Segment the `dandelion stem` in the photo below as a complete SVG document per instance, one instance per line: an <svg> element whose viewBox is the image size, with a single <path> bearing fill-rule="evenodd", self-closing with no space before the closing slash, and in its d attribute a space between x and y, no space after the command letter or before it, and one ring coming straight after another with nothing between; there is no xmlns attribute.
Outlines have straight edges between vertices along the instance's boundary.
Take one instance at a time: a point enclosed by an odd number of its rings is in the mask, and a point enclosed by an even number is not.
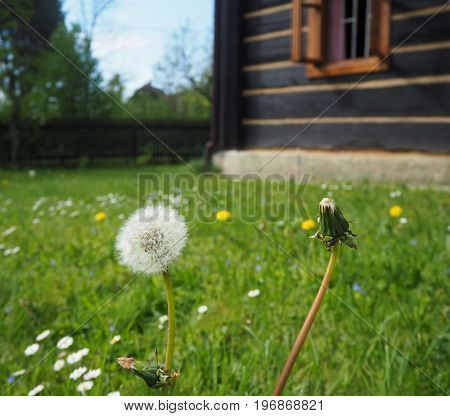
<svg viewBox="0 0 450 416"><path fill-rule="evenodd" d="M169 272L166 270L163 274L166 287L167 296L168 316L168 326L167 343L165 365L165 370L167 371L171 370L173 353L174 341L175 317L175 311L173 290L172 281Z"/></svg>
<svg viewBox="0 0 450 416"><path fill-rule="evenodd" d="M339 245L337 244L331 248L331 256L324 276L320 287L315 298L291 351L277 382L276 386L273 392L274 397L282 394L283 390L292 370L302 347L312 326L328 287L329 282L335 267L339 250Z"/></svg>

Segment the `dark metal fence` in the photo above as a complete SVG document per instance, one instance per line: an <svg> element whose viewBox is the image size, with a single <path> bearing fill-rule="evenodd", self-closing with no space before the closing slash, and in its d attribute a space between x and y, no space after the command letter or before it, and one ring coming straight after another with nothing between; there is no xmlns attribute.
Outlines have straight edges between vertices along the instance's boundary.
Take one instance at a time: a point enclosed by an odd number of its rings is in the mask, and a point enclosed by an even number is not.
<svg viewBox="0 0 450 416"><path fill-rule="evenodd" d="M201 156L210 134L210 125L209 121L175 120L143 122L145 128L133 121L65 121L51 122L44 125L22 124L18 161L22 165L33 165L37 164L52 165L67 165L83 163L92 164L136 163L174 163L180 161L176 155L184 159L188 159ZM10 163L10 144L8 126L0 123L0 163L5 164Z"/></svg>

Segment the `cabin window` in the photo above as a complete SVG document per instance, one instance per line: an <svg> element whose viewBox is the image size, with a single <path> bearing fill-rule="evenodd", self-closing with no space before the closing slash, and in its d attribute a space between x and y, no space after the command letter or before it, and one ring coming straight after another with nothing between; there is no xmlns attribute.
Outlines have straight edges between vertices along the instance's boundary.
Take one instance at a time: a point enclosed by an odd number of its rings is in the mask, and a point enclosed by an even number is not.
<svg viewBox="0 0 450 416"><path fill-rule="evenodd" d="M390 0L293 0L292 23L292 36L291 59L296 62L304 62L308 64L308 76L312 78L362 73L369 71L375 72L387 69L387 62L383 61L390 49Z"/></svg>

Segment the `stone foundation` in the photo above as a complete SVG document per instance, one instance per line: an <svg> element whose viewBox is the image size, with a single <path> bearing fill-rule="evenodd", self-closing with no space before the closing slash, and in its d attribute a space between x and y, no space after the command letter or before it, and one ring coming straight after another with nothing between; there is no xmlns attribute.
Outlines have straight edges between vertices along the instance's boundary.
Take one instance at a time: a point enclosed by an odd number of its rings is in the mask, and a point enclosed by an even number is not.
<svg viewBox="0 0 450 416"><path fill-rule="evenodd" d="M220 168L224 174L260 174L264 176L271 174L279 174L286 176L291 174L300 175L309 174L313 182L324 181L333 179L339 181L345 180L354 181L368 180L372 182L399 182L417 185L450 185L450 154L432 154L409 152L361 151L333 151L290 149L280 151L276 149L254 149L252 150L234 150L220 151L214 154L213 161Z"/></svg>

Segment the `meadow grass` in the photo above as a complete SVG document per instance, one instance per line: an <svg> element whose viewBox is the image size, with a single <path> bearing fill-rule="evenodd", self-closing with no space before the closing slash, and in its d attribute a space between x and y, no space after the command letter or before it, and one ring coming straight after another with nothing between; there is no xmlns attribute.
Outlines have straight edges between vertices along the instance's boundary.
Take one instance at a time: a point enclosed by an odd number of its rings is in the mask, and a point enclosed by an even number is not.
<svg viewBox="0 0 450 416"><path fill-rule="evenodd" d="M170 395L269 395L318 288L330 254L317 241L307 240L314 230L306 232L299 225L303 219L316 217L318 202L331 191L358 236L358 251L342 248L335 275L313 327L285 389L285 395L440 395L449 390L448 259L449 235L448 192L428 189L410 189L397 185L308 184L303 195L305 209L298 211L286 191L274 191L270 201L260 196L265 183L258 181L253 189L243 182L229 179L208 193L212 200L197 195L198 183L191 189L151 189L153 198L166 201L165 195L181 193L180 211L187 215L191 234L186 250L172 270L176 307L176 332L174 366L182 373ZM100 395L119 390L123 396L159 394L116 365L116 357L128 355L147 360L157 348L163 361L167 323L160 328L159 317L166 314L164 283L160 276L138 278L115 261L114 239L124 218L149 196L145 191L137 197L137 174L144 172L155 174L185 172L184 167L59 170L39 170L33 178L25 171L0 171L0 316L0 393L21 396L42 382L48 395L76 395L78 382L68 378L75 367L99 368L103 371L87 394ZM54 348L58 339L73 332L74 344L65 351L72 352L88 346L90 353L79 362L55 372L52 367L61 351ZM53 333L41 343L38 353L25 357L24 349L46 328ZM215 211L228 208L233 214L232 222L222 223L214 220ZM388 214L390 206L402 205L405 225ZM290 215L269 213L269 207L286 201ZM255 207L255 214L247 222L240 218L244 207ZM23 377L10 378L12 373L23 368L30 371ZM95 222L95 213L104 210L107 219ZM20 246L19 253L5 255L5 250ZM252 298L246 294L256 288L261 295ZM1 234L14 225L18 228L8 236ZM120 343L110 344L113 335L121 335ZM188 213L202 211L204 221ZM197 310L203 304L209 309L201 315ZM41 196L46 198L41 205L32 209Z"/></svg>

